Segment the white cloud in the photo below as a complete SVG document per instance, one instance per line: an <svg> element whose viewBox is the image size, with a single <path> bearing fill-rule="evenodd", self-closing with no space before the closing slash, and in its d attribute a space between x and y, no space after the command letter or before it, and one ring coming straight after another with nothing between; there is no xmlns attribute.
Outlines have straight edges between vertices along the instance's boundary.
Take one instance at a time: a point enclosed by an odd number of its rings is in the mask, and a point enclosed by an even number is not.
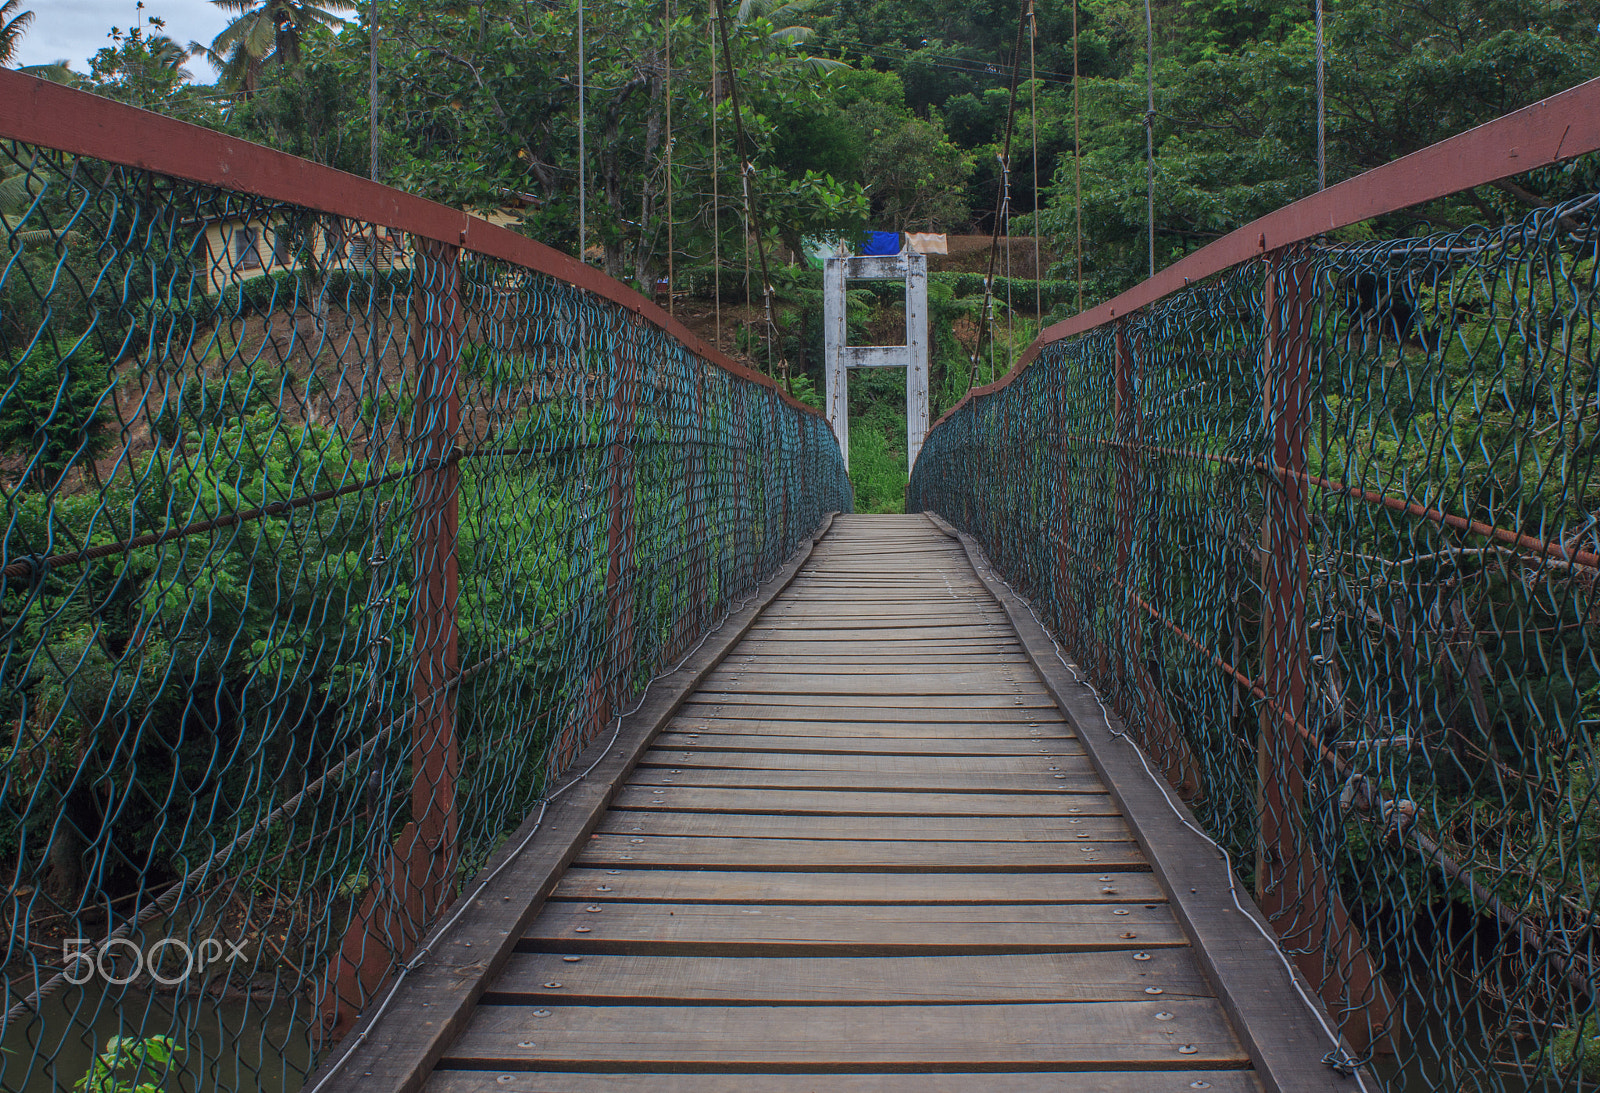
<svg viewBox="0 0 1600 1093"><path fill-rule="evenodd" d="M89 58L101 48L111 44L107 35L113 25L127 30L135 20L155 16L166 21L164 33L186 46L191 41L209 43L233 16L205 0L147 0L144 12L137 12L133 0L26 0L19 7L33 10L36 16L19 43L15 64L41 64L67 60L76 71L87 72ZM188 65L198 79L209 80L213 75L204 61L197 60Z"/></svg>

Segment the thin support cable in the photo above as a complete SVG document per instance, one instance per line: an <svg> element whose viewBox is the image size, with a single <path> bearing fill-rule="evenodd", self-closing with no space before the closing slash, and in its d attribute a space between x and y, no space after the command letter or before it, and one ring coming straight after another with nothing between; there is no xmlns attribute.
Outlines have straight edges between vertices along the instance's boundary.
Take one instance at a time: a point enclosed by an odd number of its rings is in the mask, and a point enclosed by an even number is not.
<svg viewBox="0 0 1600 1093"><path fill-rule="evenodd" d="M994 216L988 267L984 283L985 293L979 328L971 357L971 370L969 374L969 389L975 386L983 350L987 341L990 349L991 369L993 374L992 313L994 303L993 286L999 249L999 240L1009 198L1009 166L1014 125L1021 54L1029 0L1022 0L1023 4L1019 11L1010 68L1011 74L1003 149L997 156L1001 169Z"/></svg>
<svg viewBox="0 0 1600 1093"><path fill-rule="evenodd" d="M1010 182L1009 165L1004 167L1005 196L1004 206L1006 230L1004 235L1005 243L1005 274L1007 281L1006 289L1008 340L1008 354L1015 345L1015 314L1013 296L1013 288L1014 274L1012 264L1012 245L1009 221L1010 203Z"/></svg>
<svg viewBox="0 0 1600 1093"><path fill-rule="evenodd" d="M1315 10L1316 68L1315 79L1317 159L1317 187L1319 191L1325 189L1327 184L1326 169L1326 126L1325 71L1324 0L1316 0Z"/></svg>
<svg viewBox="0 0 1600 1093"><path fill-rule="evenodd" d="M1077 289L1076 310L1081 313L1083 309L1083 274L1081 156L1080 114L1078 69L1079 59L1078 13L1077 0L1073 0L1072 11L1073 58L1073 124L1074 130L1073 153L1075 207L1075 264Z"/></svg>
<svg viewBox="0 0 1600 1093"><path fill-rule="evenodd" d="M665 141L667 246L667 293L668 313L675 317L674 284L674 249L675 245L674 224L673 142L672 97L672 0L664 0L665 45L664 50Z"/></svg>
<svg viewBox="0 0 1600 1093"><path fill-rule="evenodd" d="M1153 130L1155 114L1153 94L1153 23L1150 0L1144 0L1147 35L1147 109L1144 116L1144 124L1147 148L1147 236L1148 276L1153 277L1156 271L1154 238L1155 232L1154 201Z"/></svg>
<svg viewBox="0 0 1600 1093"><path fill-rule="evenodd" d="M369 176L374 182L379 181L379 140L378 53L380 36L378 0L369 0L369 16L370 20L369 35Z"/></svg>
<svg viewBox="0 0 1600 1093"><path fill-rule="evenodd" d="M733 64L724 3L720 0L714 0L716 16L721 30L722 50L735 129L736 149L739 155L741 179L745 201L746 245L748 249L752 226L761 276L767 347L767 373L771 375L776 334L771 281L767 264L752 165L747 150L737 81Z"/></svg>
<svg viewBox="0 0 1600 1093"><path fill-rule="evenodd" d="M1042 314L1041 226L1039 220L1039 158L1037 112L1038 104L1038 87L1036 59L1037 20L1035 6L1030 0L1029 11L1029 46L1030 102L1032 154L1032 178L1033 208L1032 229L1034 249L1035 317L1042 329Z"/></svg>
<svg viewBox="0 0 1600 1093"><path fill-rule="evenodd" d="M712 214L713 223L714 343L721 350L720 279L720 152L718 130L718 114L720 95L716 62L717 35L716 0L709 0L708 23L708 42L711 89Z"/></svg>
<svg viewBox="0 0 1600 1093"><path fill-rule="evenodd" d="M584 5L583 0L578 0L577 6L578 84L578 186L579 218L578 228L580 261L586 261L586 71Z"/></svg>

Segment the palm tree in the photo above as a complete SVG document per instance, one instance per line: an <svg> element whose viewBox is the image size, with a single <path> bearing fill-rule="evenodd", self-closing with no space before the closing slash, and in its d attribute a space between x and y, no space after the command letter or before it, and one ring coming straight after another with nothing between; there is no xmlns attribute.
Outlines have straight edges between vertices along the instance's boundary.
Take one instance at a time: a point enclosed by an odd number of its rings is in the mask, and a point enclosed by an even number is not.
<svg viewBox="0 0 1600 1093"><path fill-rule="evenodd" d="M740 0L735 22L741 26L759 18L764 19L774 27L768 36L773 42L797 45L803 45L813 37L815 29L797 22L812 15L818 0ZM807 54L798 59L801 63L815 71L825 71L848 68L843 62Z"/></svg>
<svg viewBox="0 0 1600 1093"><path fill-rule="evenodd" d="M22 35L34 18L34 11L16 12L22 0L5 0L0 5L0 65L10 64L13 60Z"/></svg>
<svg viewBox="0 0 1600 1093"><path fill-rule="evenodd" d="M306 28L315 25L336 29L346 21L335 11L353 8L352 0L322 0L326 6L320 7L306 0L210 0L217 7L240 14L208 46L191 42L190 52L207 58L219 71L219 84L249 94L256 90L267 64L278 63L293 66L299 63L301 41Z"/></svg>

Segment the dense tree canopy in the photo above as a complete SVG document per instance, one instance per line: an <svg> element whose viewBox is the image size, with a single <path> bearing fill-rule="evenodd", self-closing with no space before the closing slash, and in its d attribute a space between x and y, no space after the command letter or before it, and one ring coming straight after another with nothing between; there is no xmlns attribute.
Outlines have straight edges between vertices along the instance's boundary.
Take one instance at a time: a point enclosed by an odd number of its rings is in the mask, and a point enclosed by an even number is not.
<svg viewBox="0 0 1600 1093"><path fill-rule="evenodd" d="M1014 108L1009 89L1020 4L1009 0L746 0L726 10L763 231L793 259L806 239L872 228L988 232L1003 188L1017 234L1042 228L1065 256L1076 251L1080 172L1086 299L1104 298L1143 276L1145 244L1145 8L1142 0L1090 0L1036 5L1036 38L1025 40ZM578 245L577 0L385 0L379 51L379 159L384 180L446 202L518 214L521 230L570 251ZM679 269L704 268L718 228L726 255L744 253L747 227L727 77L708 9L653 0L613 0L587 6L588 229L609 272L645 285L666 265L666 147L672 147L672 235ZM1162 263L1316 187L1313 6L1303 0L1154 0L1156 253ZM1327 176L1334 182L1599 74L1600 43L1591 14L1569 0L1326 0ZM188 81L176 45L150 28L119 33L85 79L104 93L217 126L356 172L368 169L369 3L215 0L239 16L203 53L222 67L215 90ZM1503 214L1597 182L1581 163L1393 219L1383 231ZM27 26L8 4L7 43ZM1016 128L1010 160L1000 157L1008 116Z"/></svg>

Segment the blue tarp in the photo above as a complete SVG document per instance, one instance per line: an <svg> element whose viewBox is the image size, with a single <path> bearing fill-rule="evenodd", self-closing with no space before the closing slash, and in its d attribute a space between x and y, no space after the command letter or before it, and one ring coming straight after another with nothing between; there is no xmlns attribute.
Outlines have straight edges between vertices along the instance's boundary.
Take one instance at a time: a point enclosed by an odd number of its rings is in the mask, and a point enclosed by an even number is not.
<svg viewBox="0 0 1600 1093"><path fill-rule="evenodd" d="M888 232L872 231L864 234L858 254L862 256L887 256L900 254L900 235L896 232Z"/></svg>

